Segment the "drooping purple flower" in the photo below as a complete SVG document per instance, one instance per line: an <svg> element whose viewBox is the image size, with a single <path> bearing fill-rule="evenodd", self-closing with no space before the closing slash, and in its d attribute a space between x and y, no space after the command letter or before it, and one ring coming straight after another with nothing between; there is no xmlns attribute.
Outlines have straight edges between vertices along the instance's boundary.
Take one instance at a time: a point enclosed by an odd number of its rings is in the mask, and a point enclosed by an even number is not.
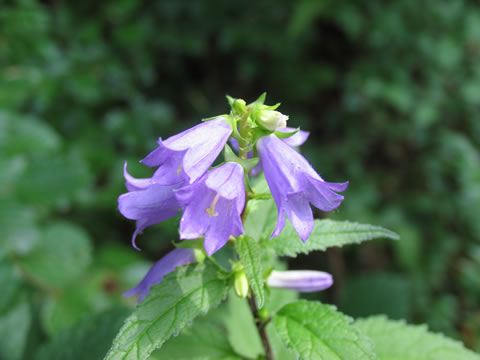
<svg viewBox="0 0 480 360"><path fill-rule="evenodd" d="M140 233L147 227L175 216L178 214L181 207L176 198L174 190L180 188L182 183L171 185L160 185L152 182L151 179L136 179L127 172L125 163L124 174L126 181L126 186L129 192L121 195L118 199L118 208L121 214L127 218L132 220L136 220L136 229L132 237L132 246L139 250L135 242L136 236Z"/></svg>
<svg viewBox="0 0 480 360"><path fill-rule="evenodd" d="M152 178L153 182L164 185L170 185L185 181L187 183L192 183L206 172L223 149L228 139L232 132L232 126L225 117L221 117L204 122L165 140L158 139L158 148L145 157L141 162L149 166L154 167L160 166L156 171Z"/></svg>
<svg viewBox="0 0 480 360"><path fill-rule="evenodd" d="M180 239L196 239L204 234L204 248L209 256L225 245L231 235L237 236L243 233L243 228L241 216L245 203L244 174L243 169L238 163L228 162L221 166L209 171L195 183L182 188L176 191L177 199L185 208L180 224Z"/></svg>
<svg viewBox="0 0 480 360"><path fill-rule="evenodd" d="M331 211L340 205L344 197L336 193L344 191L348 187L348 182L342 183L330 183L323 180L316 172L302 155L272 134L261 138L257 143L260 160L265 176L278 209L278 219L272 237L277 236L285 226L285 213L304 243L313 229L313 216L310 203L319 209L325 211Z"/></svg>
<svg viewBox="0 0 480 360"><path fill-rule="evenodd" d="M138 302L142 301L149 292L151 287L159 283L163 280L164 276L173 271L179 266L195 262L194 252L192 249L176 248L167 254L154 264L142 280L137 286L126 291L122 296L129 296L140 295Z"/></svg>
<svg viewBox="0 0 480 360"><path fill-rule="evenodd" d="M293 271L273 271L268 278L267 282L270 287L290 289L300 292L312 292L324 290L330 287L333 283L333 279L331 275L325 272L306 270L295 270Z"/></svg>

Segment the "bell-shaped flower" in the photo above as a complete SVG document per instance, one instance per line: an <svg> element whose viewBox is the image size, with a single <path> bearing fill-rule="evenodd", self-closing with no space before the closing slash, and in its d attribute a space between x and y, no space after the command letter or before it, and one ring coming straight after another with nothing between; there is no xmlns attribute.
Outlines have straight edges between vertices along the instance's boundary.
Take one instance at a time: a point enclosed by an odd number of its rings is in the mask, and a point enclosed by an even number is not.
<svg viewBox="0 0 480 360"><path fill-rule="evenodd" d="M323 180L316 172L302 155L272 134L259 139L256 145L265 176L278 210L278 219L272 237L279 235L285 224L285 214L287 215L291 223L302 240L306 241L313 229L313 216L310 203L322 211L331 211L340 205L344 197L336 193L343 191L347 188L349 182L341 183L330 183Z"/></svg>
<svg viewBox="0 0 480 360"><path fill-rule="evenodd" d="M333 279L331 275L325 272L306 270L294 270L292 271L272 271L267 280L267 283L270 287L294 290L298 292L312 292L324 290L330 287L333 283Z"/></svg>
<svg viewBox="0 0 480 360"><path fill-rule="evenodd" d="M175 216L178 214L181 207L176 198L174 190L180 188L182 183L171 185L161 185L153 183L151 179L136 179L127 172L125 163L124 174L126 181L126 186L129 192L119 196L118 201L118 208L121 214L127 218L132 220L136 220L136 229L132 237L132 245L139 250L135 242L136 236L140 233L147 227Z"/></svg>
<svg viewBox="0 0 480 360"><path fill-rule="evenodd" d="M221 117L204 122L178 134L170 137L165 140L158 139L158 148L145 157L141 162L149 166L154 167L160 166L156 171L152 178L153 182L163 185L173 185L184 181L191 184L206 172L223 149L232 132L232 127L227 118Z"/></svg>
<svg viewBox="0 0 480 360"><path fill-rule="evenodd" d="M176 191L177 199L183 206L184 212L180 224L180 239L195 239L204 235L204 248L209 256L225 245L231 235L237 236L243 233L243 228L241 216L245 203L244 174L243 168L238 163L228 162L209 171L195 183L184 187Z"/></svg>
<svg viewBox="0 0 480 360"><path fill-rule="evenodd" d="M167 254L154 264L138 285L126 291L123 295L128 296L140 295L138 302L142 301L149 292L151 287L159 283L163 280L164 276L171 272L173 272L177 266L179 266L195 262L194 250L192 249L176 248Z"/></svg>

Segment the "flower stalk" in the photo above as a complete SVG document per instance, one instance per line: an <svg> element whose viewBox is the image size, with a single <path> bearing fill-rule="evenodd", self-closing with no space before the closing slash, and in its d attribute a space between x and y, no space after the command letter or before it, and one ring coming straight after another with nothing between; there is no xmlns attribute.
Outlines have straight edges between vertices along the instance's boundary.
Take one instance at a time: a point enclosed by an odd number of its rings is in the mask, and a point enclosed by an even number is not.
<svg viewBox="0 0 480 360"><path fill-rule="evenodd" d="M262 320L255 302L254 296L252 291L250 291L251 295L248 299L248 302L253 316L255 320L255 324L261 338L265 353L266 360L274 360L272 349L266 332L266 321Z"/></svg>

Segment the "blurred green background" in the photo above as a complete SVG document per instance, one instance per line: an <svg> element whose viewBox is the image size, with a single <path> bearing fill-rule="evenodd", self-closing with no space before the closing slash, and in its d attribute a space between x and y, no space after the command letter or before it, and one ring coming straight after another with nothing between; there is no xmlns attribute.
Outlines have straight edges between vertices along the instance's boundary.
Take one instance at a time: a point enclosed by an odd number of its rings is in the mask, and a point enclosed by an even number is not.
<svg viewBox="0 0 480 360"><path fill-rule="evenodd" d="M126 313L125 306L135 302L119 296L143 276L150 264L171 248L171 241L177 239L176 218L148 229L138 238L141 254L129 246L135 223L122 218L116 208L117 197L124 191L122 164L128 159L131 174L148 177L152 172L137 162L153 149L159 136L164 138L193 125L203 118L228 112L225 94L251 101L267 90L267 103L283 102L280 111L290 115L289 124L312 132L302 151L327 181L351 181L344 203L330 217L380 225L400 233L400 242L381 241L300 257L290 262L290 267L326 270L334 274L337 284L323 296L353 317L381 313L415 323L425 322L433 329L462 340L469 347L480 351L480 7L475 1L357 1L351 0L177 1L106 0L102 1L0 0L0 182L0 359L51 359L61 344L83 343L64 350L73 353L91 348L89 359L100 359Z"/></svg>

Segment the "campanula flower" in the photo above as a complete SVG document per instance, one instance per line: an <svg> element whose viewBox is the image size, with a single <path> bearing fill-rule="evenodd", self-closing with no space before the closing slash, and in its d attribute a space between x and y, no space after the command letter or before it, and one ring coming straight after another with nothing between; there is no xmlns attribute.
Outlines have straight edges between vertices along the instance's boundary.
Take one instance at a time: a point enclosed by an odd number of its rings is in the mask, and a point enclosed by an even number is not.
<svg viewBox="0 0 480 360"><path fill-rule="evenodd" d="M281 288L294 290L300 292L312 292L324 290L330 287L333 283L333 279L331 275L325 272L306 270L296 270L292 271L272 271L267 280L268 286L276 288Z"/></svg>
<svg viewBox="0 0 480 360"><path fill-rule="evenodd" d="M218 117L218 118L204 122L178 134L170 137L163 141L160 137L158 141L158 147L140 162L152 167L159 166L152 178L153 182L163 185L171 185L183 182L191 184L206 172L223 149L232 132L232 127L228 120L224 117Z"/></svg>
<svg viewBox="0 0 480 360"><path fill-rule="evenodd" d="M125 163L124 174L126 181L126 186L129 192L121 195L118 199L118 208L121 214L127 218L132 220L136 220L136 229L132 237L132 245L139 250L135 243L136 236L140 233L147 227L175 216L178 214L181 207L176 198L174 191L180 187L182 183L171 185L161 185L153 183L151 179L136 179L127 172Z"/></svg>
<svg viewBox="0 0 480 360"><path fill-rule="evenodd" d="M256 145L265 176L278 209L278 219L272 237L279 235L284 227L286 214L301 239L305 242L313 229L313 216L310 203L322 211L331 211L339 206L344 197L336 193L344 191L348 187L348 182L342 183L330 183L323 180L301 154L273 134L260 138Z"/></svg>
<svg viewBox="0 0 480 360"><path fill-rule="evenodd" d="M180 224L180 239L195 239L205 235L204 247L208 255L212 255L226 243L231 235L237 236L243 233L243 228L241 216L245 203L244 174L243 168L238 163L228 162L208 172L193 184L184 187L176 191L177 199L185 209Z"/></svg>
<svg viewBox="0 0 480 360"><path fill-rule="evenodd" d="M163 280L164 276L171 272L173 272L177 266L179 266L195 262L194 250L192 249L176 248L167 254L154 264L142 280L137 286L126 291L123 295L128 296L140 295L138 302L142 301L149 292L151 287L159 283Z"/></svg>

